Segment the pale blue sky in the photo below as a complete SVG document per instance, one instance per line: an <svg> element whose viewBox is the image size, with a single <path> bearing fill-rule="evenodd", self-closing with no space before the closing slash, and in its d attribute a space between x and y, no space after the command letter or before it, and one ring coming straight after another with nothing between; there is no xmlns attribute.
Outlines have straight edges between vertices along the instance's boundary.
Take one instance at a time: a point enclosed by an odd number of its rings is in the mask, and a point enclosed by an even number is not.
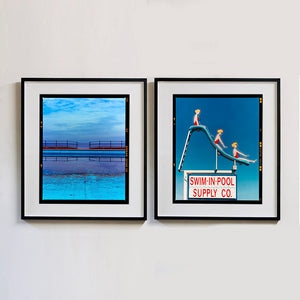
<svg viewBox="0 0 300 300"><path fill-rule="evenodd" d="M120 141L121 140L125 141L125 111L126 98L68 98L43 98L43 140L71 140L81 142L86 142L94 140Z"/></svg>

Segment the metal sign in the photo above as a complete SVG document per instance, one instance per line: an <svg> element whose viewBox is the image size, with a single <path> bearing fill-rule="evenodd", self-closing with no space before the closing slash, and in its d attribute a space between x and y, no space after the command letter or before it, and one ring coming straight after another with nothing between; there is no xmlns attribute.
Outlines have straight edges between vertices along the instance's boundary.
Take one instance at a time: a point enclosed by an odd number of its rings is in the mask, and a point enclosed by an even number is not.
<svg viewBox="0 0 300 300"><path fill-rule="evenodd" d="M235 174L226 175L204 174L198 175L200 174L189 174L188 179L188 199L231 199L233 200L237 198L237 194L236 190L237 182Z"/></svg>

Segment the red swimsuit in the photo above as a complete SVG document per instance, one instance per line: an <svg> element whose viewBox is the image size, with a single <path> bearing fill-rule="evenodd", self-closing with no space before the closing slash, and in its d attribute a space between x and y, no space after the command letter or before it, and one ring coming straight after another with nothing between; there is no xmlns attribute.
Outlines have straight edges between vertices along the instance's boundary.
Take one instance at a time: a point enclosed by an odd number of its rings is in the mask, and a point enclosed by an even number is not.
<svg viewBox="0 0 300 300"><path fill-rule="evenodd" d="M234 148L233 155L235 158L239 158L238 153L236 149L235 150Z"/></svg>

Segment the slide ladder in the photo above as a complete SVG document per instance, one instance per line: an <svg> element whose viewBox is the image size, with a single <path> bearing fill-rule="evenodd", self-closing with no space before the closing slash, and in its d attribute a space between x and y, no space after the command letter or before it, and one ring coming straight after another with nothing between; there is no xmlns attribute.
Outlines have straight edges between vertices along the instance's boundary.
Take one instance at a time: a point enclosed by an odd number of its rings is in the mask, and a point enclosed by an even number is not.
<svg viewBox="0 0 300 300"><path fill-rule="evenodd" d="M180 163L178 169L180 171L182 167L186 154L187 149L191 135L191 131L189 129L185 144L183 152L181 158Z"/></svg>
<svg viewBox="0 0 300 300"><path fill-rule="evenodd" d="M187 150L190 139L191 136L193 132L197 131L198 132L203 131L207 137L211 145L216 149L217 153L218 153L224 157L234 162L234 167L236 164L236 162L241 163L239 164L249 165L249 162L245 160L238 158L233 157L235 156L230 155L216 145L208 130L205 126L201 125L191 125L189 129L186 140L184 148L179 165L178 170L179 171L181 171L183 165Z"/></svg>

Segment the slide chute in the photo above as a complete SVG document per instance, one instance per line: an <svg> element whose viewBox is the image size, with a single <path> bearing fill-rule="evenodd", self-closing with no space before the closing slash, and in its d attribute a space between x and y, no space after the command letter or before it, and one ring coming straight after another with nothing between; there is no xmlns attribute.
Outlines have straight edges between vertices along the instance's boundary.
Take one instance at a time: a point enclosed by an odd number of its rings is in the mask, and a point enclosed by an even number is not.
<svg viewBox="0 0 300 300"><path fill-rule="evenodd" d="M201 125L193 125L189 127L189 129L184 148L180 162L178 169L180 172L183 165L187 150L190 138L193 132L197 131L198 132L203 131L206 135L211 145L217 150L219 154L228 159L234 162L236 162L240 164L249 165L249 162L245 160L238 158L233 157L235 156L230 155L223 150L218 147L215 143L208 130L205 126Z"/></svg>

